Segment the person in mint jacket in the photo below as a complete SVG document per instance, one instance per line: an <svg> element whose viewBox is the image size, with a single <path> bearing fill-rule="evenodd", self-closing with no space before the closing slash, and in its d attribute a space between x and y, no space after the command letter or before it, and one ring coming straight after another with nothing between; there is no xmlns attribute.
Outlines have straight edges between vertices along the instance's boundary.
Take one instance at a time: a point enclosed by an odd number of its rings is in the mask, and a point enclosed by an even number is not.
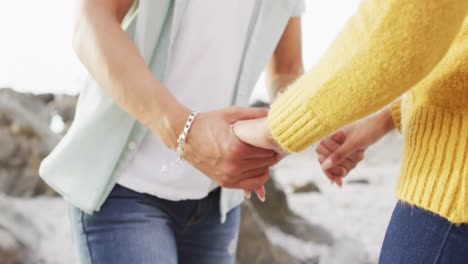
<svg viewBox="0 0 468 264"><path fill-rule="evenodd" d="M250 94L262 72L266 67L268 87L273 95L302 74L300 15L304 8L304 0L247 0L243 1L221 0L81 0L74 35L74 50L95 81L81 92L74 122L68 132L52 153L41 163L40 176L72 205L71 220L81 263L161 263L165 264L176 263L234 263L239 225L239 203L254 190L264 200L263 183L269 178L269 170L281 157L273 151L251 146L240 141L233 133L232 126L236 121L267 116L267 110L247 107Z"/></svg>

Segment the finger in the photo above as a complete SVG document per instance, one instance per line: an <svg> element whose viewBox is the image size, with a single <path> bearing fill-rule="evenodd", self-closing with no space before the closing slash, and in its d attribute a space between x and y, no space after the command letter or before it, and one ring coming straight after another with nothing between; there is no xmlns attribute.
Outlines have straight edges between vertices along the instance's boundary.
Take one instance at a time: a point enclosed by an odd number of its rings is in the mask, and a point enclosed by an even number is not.
<svg viewBox="0 0 468 264"><path fill-rule="evenodd" d="M344 160L339 164L336 166L344 169L343 174L339 176L341 177L344 177L352 170L356 167L356 162L355 162L349 158L348 158Z"/></svg>
<svg viewBox="0 0 468 264"><path fill-rule="evenodd" d="M246 190L244 189L245 198L248 199L252 198L251 197L251 191L250 190Z"/></svg>
<svg viewBox="0 0 468 264"><path fill-rule="evenodd" d="M274 157L275 157L275 161L273 165L272 166L272 167L276 165L283 160L286 156L286 154L280 153L276 153Z"/></svg>
<svg viewBox="0 0 468 264"><path fill-rule="evenodd" d="M342 145L332 153L329 156L326 161L322 164L323 169L327 170L339 164L349 156L354 150L353 148L354 148L352 144L349 144L346 142Z"/></svg>
<svg viewBox="0 0 468 264"><path fill-rule="evenodd" d="M263 167L261 168L260 168L248 171L242 174L242 179L250 178L255 177L259 176L257 175L262 175L268 172L270 168L268 167ZM240 178L239 180L241 180Z"/></svg>
<svg viewBox="0 0 468 264"><path fill-rule="evenodd" d="M361 149L363 150L359 150L352 153L349 157L349 159L350 159L356 163L356 164L363 160L364 156L365 149Z"/></svg>
<svg viewBox="0 0 468 264"><path fill-rule="evenodd" d="M261 148L250 145L242 141L236 136L235 136L234 131L230 130L232 131L230 132L234 134L234 136L232 137L234 141L233 144L238 144L238 148L237 155L243 159L251 159L264 158L273 157L276 153L274 150L266 149Z"/></svg>
<svg viewBox="0 0 468 264"><path fill-rule="evenodd" d="M342 143L338 143L334 140L332 138L328 138L324 140L320 143L331 153L332 153L338 149L342 146Z"/></svg>
<svg viewBox="0 0 468 264"><path fill-rule="evenodd" d="M317 154L322 155L328 157L331 153L331 151L327 148L326 148L324 144L321 143L317 145L316 150Z"/></svg>
<svg viewBox="0 0 468 264"><path fill-rule="evenodd" d="M345 174L344 168L340 167L335 167L325 172L328 178L330 179L331 183L336 183L340 188L342 185L342 179L339 175Z"/></svg>
<svg viewBox="0 0 468 264"><path fill-rule="evenodd" d="M277 158L275 154L274 156L266 158L252 159L242 160L240 164L241 167L242 165L242 173L246 173L246 172L258 169L264 168L268 168L274 166L277 162Z"/></svg>
<svg viewBox="0 0 468 264"><path fill-rule="evenodd" d="M225 185L226 188L232 188L248 190L256 190L266 183L267 179L268 180L270 176L269 170L268 172L263 174L264 175L260 175L242 180L232 184Z"/></svg>
<svg viewBox="0 0 468 264"><path fill-rule="evenodd" d="M336 181L337 178L341 178L345 176L348 172L345 168L339 165L336 166L327 170L328 171L334 176L333 180Z"/></svg>
<svg viewBox="0 0 468 264"><path fill-rule="evenodd" d="M266 108L243 107L232 107L228 109L228 112L227 121L232 124L236 123L237 121L242 120L257 119L266 117L268 114L268 109Z"/></svg>
<svg viewBox="0 0 468 264"><path fill-rule="evenodd" d="M335 182L336 182L337 185L341 188L343 184L342 178L338 178L340 177L336 178Z"/></svg>
<svg viewBox="0 0 468 264"><path fill-rule="evenodd" d="M323 167L322 169L330 180L330 181L335 182L337 177L338 178L345 176L347 172L346 173L345 169L339 166L336 166L327 170L323 170ZM320 164L324 164L323 163L326 159L326 157L322 155L320 155L318 159Z"/></svg>
<svg viewBox="0 0 468 264"><path fill-rule="evenodd" d="M329 180L332 184L335 183L336 179L336 178L340 178L335 176L329 171L324 171L325 174Z"/></svg>
<svg viewBox="0 0 468 264"><path fill-rule="evenodd" d="M339 131L333 134L331 137L332 140L339 144L343 144L345 142L346 138L346 135L343 130Z"/></svg>
<svg viewBox="0 0 468 264"><path fill-rule="evenodd" d="M322 169L325 174L330 181L331 183L335 182L335 177L340 177L337 174L341 173L338 171L336 171L336 167L335 167L328 170L324 170ZM319 155L318 159L320 164L322 164L326 159L326 157L322 155Z"/></svg>
<svg viewBox="0 0 468 264"><path fill-rule="evenodd" d="M273 150L271 150L255 147L247 144L243 142L241 142L242 146L239 148L238 155L241 159L247 160L251 159L268 158L275 156L276 152Z"/></svg>
<svg viewBox="0 0 468 264"><path fill-rule="evenodd" d="M318 158L319 163L322 164L324 164L322 163L326 160L327 156L321 155L319 155Z"/></svg>
<svg viewBox="0 0 468 264"><path fill-rule="evenodd" d="M260 186L262 187L256 189L255 192L258 198L261 202L265 202L266 198L266 191L264 185Z"/></svg>
<svg viewBox="0 0 468 264"><path fill-rule="evenodd" d="M319 145L317 146L316 151L319 155L329 156L332 152L339 148L344 142L346 138L345 134L342 130L329 137L321 141Z"/></svg>

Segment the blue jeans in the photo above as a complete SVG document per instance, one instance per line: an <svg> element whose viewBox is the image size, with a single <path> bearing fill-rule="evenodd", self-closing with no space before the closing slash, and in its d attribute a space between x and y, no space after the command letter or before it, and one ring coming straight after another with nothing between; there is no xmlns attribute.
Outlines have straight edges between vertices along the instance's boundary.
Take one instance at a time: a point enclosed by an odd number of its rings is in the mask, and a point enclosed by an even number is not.
<svg viewBox="0 0 468 264"><path fill-rule="evenodd" d="M468 224L456 225L437 215L414 206L399 202L395 208L387 230L383 245L379 262L381 264L464 264L468 263Z"/></svg>
<svg viewBox="0 0 468 264"><path fill-rule="evenodd" d="M194 264L231 264L235 262L238 233L240 218L240 208L234 209L228 215L226 223L220 224L219 200L220 196L219 188L212 192L205 198L200 200L172 201L165 200L145 194L138 193L118 185L116 185L100 211L92 215L87 214L76 208L71 209L71 222L81 264L144 264L148 263L163 264L187 263Z"/></svg>

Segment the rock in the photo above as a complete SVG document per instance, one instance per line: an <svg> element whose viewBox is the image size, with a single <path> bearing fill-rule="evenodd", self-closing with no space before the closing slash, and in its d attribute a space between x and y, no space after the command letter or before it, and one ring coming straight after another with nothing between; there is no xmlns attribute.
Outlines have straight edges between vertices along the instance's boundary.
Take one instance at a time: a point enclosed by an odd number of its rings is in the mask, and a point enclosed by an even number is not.
<svg viewBox="0 0 468 264"><path fill-rule="evenodd" d="M0 126L5 127L6 127L10 126L11 122L10 121L4 113L3 115L0 111Z"/></svg>
<svg viewBox="0 0 468 264"><path fill-rule="evenodd" d="M265 185L267 196L266 202L263 203L254 198L251 199L254 207L256 211L266 224L277 228L286 234L296 237L305 241L311 241L320 245L321 244L331 245L333 243L334 239L331 233L327 230L320 226L314 225L295 213L289 208L286 195L276 184L273 176Z"/></svg>
<svg viewBox="0 0 468 264"><path fill-rule="evenodd" d="M250 201L246 201L242 207L242 218L241 216L242 227L240 231L237 255L237 264L248 264L252 263L261 264L267 264L282 263L295 264L300 263L300 260L296 259L285 250L277 246L272 244L272 242L268 240L266 233L266 227L262 220L257 214Z"/></svg>
<svg viewBox="0 0 468 264"><path fill-rule="evenodd" d="M320 190L316 184L312 182L310 182L300 186L294 186L293 189L293 193L297 194L302 193L306 193L315 192L320 193Z"/></svg>
<svg viewBox="0 0 468 264"><path fill-rule="evenodd" d="M361 184L366 185L370 184L369 180L365 179L352 179L354 180L349 180L345 182L348 184Z"/></svg>
<svg viewBox="0 0 468 264"><path fill-rule="evenodd" d="M30 217L18 212L17 208L11 205L10 199L8 197L1 195L0 198L0 211L3 214L0 214L0 229L8 230L19 242L22 245L26 247L35 247L39 238L39 234L32 223L32 219Z"/></svg>
<svg viewBox="0 0 468 264"><path fill-rule="evenodd" d="M8 159L13 155L16 149L15 139L14 139L12 134L11 133L8 129L4 127L0 127L0 164Z"/></svg>
<svg viewBox="0 0 468 264"><path fill-rule="evenodd" d="M311 264L318 263L318 258L300 259L291 255L288 251L269 240L267 234L269 229L274 228L287 235L292 236L305 242L328 246L334 244L334 239L330 232L322 227L312 224L292 211L288 205L286 195L275 183L273 176L266 184L267 200L263 203L261 202L252 195L251 199L245 202L242 208L242 219L239 239L238 260L238 264L263 263L296 263L300 264L305 263Z"/></svg>
<svg viewBox="0 0 468 264"><path fill-rule="evenodd" d="M52 197L17 198L0 195L0 232L5 229L8 236L13 243L7 243L15 246L22 260L18 263L29 264L69 264L78 263L75 257L72 241L72 235L68 217L69 209L68 205L62 198ZM0 263L4 264L4 259L0 252ZM0 249L2 246L2 236L0 233Z"/></svg>
<svg viewBox="0 0 468 264"><path fill-rule="evenodd" d="M352 238L345 237L337 240L329 250L328 252L320 261L321 264L341 264L345 263L360 264L371 264L369 257L364 245L359 241Z"/></svg>
<svg viewBox="0 0 468 264"><path fill-rule="evenodd" d="M36 227L33 223L30 215L28 216L20 212L18 208L6 197L0 194L0 260L8 259L12 262L0 262L1 263L9 263L13 264L20 263L39 263L34 261L31 261L40 240L40 234Z"/></svg>
<svg viewBox="0 0 468 264"><path fill-rule="evenodd" d="M12 234L6 230L0 228L0 263L5 264L19 264L24 263L24 259L21 246L20 244Z"/></svg>
<svg viewBox="0 0 468 264"><path fill-rule="evenodd" d="M70 123L73 121L78 97L74 96L60 95L55 95L53 101L49 102L49 106L57 112L60 116L64 122L66 124Z"/></svg>
<svg viewBox="0 0 468 264"><path fill-rule="evenodd" d="M21 94L8 89L2 89L0 92L0 113L3 113L13 123L14 131L19 135L23 135L31 137L34 136L38 137L51 148L55 146L59 139L59 136L55 134L50 130L49 125L51 114L51 110L39 99L33 95L29 94Z"/></svg>
<svg viewBox="0 0 468 264"><path fill-rule="evenodd" d="M55 193L39 178L38 171L40 163L50 152L61 138L62 134L55 134L49 127L52 117L58 113L63 114L69 125L72 123L76 101L76 97L68 96L42 95L37 95L18 93L9 89L0 89L0 192L10 195L25 197L31 197L39 195L51 195Z"/></svg>
<svg viewBox="0 0 468 264"><path fill-rule="evenodd" d="M45 104L47 104L54 101L55 97L53 94L39 94L41 95L37 95L35 96Z"/></svg>

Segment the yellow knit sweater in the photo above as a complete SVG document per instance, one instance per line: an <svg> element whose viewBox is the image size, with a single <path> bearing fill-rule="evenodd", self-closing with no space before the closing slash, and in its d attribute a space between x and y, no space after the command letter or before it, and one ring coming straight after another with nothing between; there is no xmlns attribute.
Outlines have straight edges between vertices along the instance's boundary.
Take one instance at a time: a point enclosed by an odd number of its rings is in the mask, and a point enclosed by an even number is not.
<svg viewBox="0 0 468 264"><path fill-rule="evenodd" d="M408 91L406 98L401 105L397 103L392 106L394 119L401 128L405 141L403 162L397 194L400 199L440 215L455 223L468 223L468 5L468 0L365 0L333 44L314 69L294 83L272 106L269 116L269 120L273 136L284 149L291 152L298 152L347 124L362 118L384 107Z"/></svg>

